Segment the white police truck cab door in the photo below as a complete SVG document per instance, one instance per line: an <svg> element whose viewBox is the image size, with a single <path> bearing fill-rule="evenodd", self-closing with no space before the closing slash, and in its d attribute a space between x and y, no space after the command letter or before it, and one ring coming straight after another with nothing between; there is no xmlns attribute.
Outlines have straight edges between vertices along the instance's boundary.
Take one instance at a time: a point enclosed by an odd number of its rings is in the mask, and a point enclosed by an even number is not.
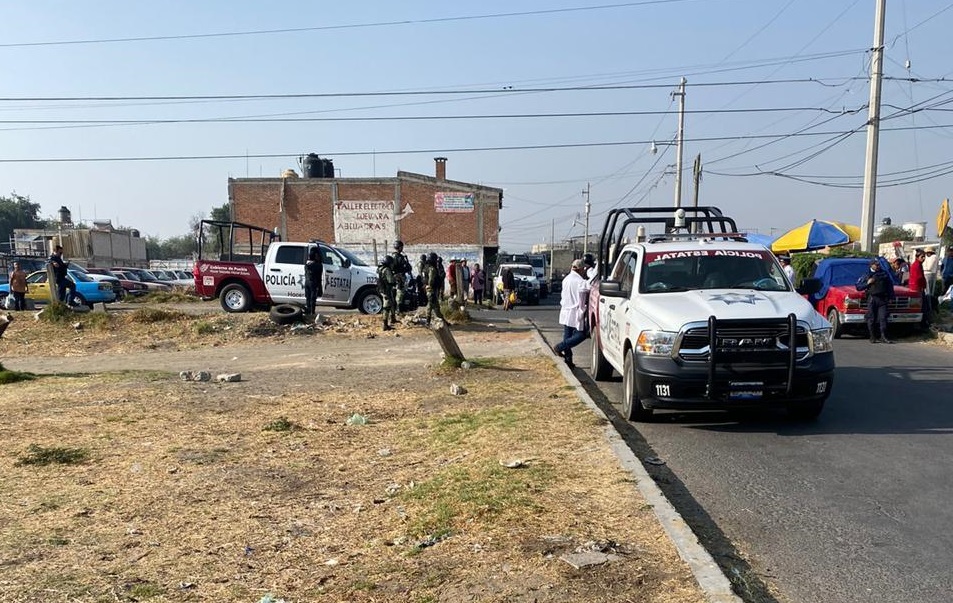
<svg viewBox="0 0 953 603"><path fill-rule="evenodd" d="M334 250L324 245L320 246L323 260L324 279L323 296L319 299L338 305L347 304L350 299L351 282L352 278L349 262Z"/></svg>
<svg viewBox="0 0 953 603"><path fill-rule="evenodd" d="M294 303L304 305L304 264L307 252L307 244L295 243L280 243L276 251L273 262L265 267L265 282L270 295L274 303Z"/></svg>

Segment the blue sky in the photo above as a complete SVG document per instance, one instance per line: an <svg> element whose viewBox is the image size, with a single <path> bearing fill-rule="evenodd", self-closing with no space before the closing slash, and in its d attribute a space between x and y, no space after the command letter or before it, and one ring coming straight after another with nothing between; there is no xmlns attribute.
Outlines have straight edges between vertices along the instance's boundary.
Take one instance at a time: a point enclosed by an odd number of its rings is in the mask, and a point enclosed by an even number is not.
<svg viewBox="0 0 953 603"><path fill-rule="evenodd" d="M328 3L171 0L163 3L104 1L85 3L36 0L0 5L5 34L0 49L0 193L28 194L50 218L65 204L77 219L107 219L161 238L187 233L189 219L227 201L227 177L277 176L308 151L331 157L344 177L393 176L398 169L432 174L434 155L448 156L448 178L505 188L500 246L514 252L539 242L583 234L584 188L591 186L590 231L597 231L608 208L674 204L676 105L671 95L683 75L687 81L682 204L692 203L691 165L697 153L703 157L700 203L719 206L743 227L776 233L815 217L860 223L869 60L876 0L658 0L647 2L524 1L442 2L419 0ZM933 222L941 199L949 196L953 161L953 102L953 67L953 4L944 1L887 2L885 75L884 117L879 171L883 185L878 191L876 219ZM94 100L90 97L118 97L431 92L470 91L451 95L349 96L239 100ZM423 120L141 123L160 120L241 118L455 117ZM230 159L91 161L106 158L159 158L232 155ZM184 36L298 28L309 31L190 38ZM176 39L105 42L94 41L151 37ZM536 147L476 152L487 147ZM561 117L485 117L556 114ZM643 115L590 115L641 111Z"/></svg>

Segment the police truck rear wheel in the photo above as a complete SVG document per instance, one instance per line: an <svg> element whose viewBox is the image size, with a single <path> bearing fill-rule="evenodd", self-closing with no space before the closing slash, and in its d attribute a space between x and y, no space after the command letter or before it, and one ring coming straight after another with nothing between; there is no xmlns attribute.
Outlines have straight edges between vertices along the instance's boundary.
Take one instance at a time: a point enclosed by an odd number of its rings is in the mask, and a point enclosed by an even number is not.
<svg viewBox="0 0 953 603"><path fill-rule="evenodd" d="M379 314L383 308L383 300L379 293L373 290L366 290L360 297L357 303L357 308L361 313L370 315Z"/></svg>
<svg viewBox="0 0 953 603"><path fill-rule="evenodd" d="M647 421L651 416L653 411L644 407L638 395L636 384L635 371L635 362L634 353L631 349L626 352L624 360L622 414L623 418L628 421Z"/></svg>
<svg viewBox="0 0 953 603"><path fill-rule="evenodd" d="M224 287L220 295L220 302L223 309L227 312L245 312L250 309L252 300L251 295L247 288L241 284L233 283Z"/></svg>

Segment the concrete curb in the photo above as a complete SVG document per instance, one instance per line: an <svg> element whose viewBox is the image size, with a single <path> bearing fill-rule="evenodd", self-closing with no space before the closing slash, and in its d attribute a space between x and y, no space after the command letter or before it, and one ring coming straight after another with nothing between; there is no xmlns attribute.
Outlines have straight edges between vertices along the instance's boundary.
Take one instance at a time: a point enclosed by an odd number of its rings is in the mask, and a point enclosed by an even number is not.
<svg viewBox="0 0 953 603"><path fill-rule="evenodd" d="M606 421L605 436L622 467L634 477L639 491L653 509L663 528L669 536L683 560L688 564L708 603L743 603L741 598L733 593L730 582L711 556L702 546L691 529L658 487L633 452L626 444L609 419L593 400L573 373L552 351L534 324L534 336L544 350L550 355L569 384L573 386L577 396L598 416Z"/></svg>

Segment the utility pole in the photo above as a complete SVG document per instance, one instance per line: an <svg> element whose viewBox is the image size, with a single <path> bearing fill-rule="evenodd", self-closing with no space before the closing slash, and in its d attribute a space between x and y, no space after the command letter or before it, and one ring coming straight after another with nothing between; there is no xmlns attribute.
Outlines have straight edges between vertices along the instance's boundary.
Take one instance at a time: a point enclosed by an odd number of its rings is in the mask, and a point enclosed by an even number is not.
<svg viewBox="0 0 953 603"><path fill-rule="evenodd" d="M684 120L685 102L685 88L687 81L685 77L682 77L678 91L672 93L672 97L679 97L679 113L676 154L675 193L675 208L681 208L682 179L683 157Z"/></svg>
<svg viewBox="0 0 953 603"><path fill-rule="evenodd" d="M700 182L702 177L702 168L701 153L697 154L694 162L693 171L694 192L693 193L693 207L698 208Z"/></svg>
<svg viewBox="0 0 953 603"><path fill-rule="evenodd" d="M869 109L869 116L867 126L867 142L865 162L864 187L861 222L861 249L866 252L872 252L875 215L880 123L882 70L884 43L885 9L886 0L876 0L874 39L871 60L871 75Z"/></svg>
<svg viewBox="0 0 953 603"><path fill-rule="evenodd" d="M589 230L589 219L591 206L590 201L590 183L587 183L587 188L581 192L586 197L585 208L585 236L583 246L583 255L588 254Z"/></svg>
<svg viewBox="0 0 953 603"><path fill-rule="evenodd" d="M550 247L549 278L550 288L552 288L553 282L554 257L555 245L555 221L553 218L552 222L551 239Z"/></svg>

